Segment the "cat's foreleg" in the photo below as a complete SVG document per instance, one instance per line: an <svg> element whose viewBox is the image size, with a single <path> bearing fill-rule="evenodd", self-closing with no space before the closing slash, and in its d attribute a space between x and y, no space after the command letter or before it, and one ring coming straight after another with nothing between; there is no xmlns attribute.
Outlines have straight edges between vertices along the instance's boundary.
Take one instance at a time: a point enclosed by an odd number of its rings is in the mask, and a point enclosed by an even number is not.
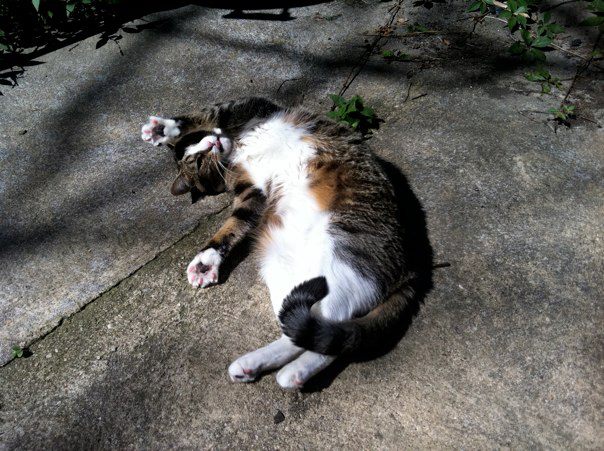
<svg viewBox="0 0 604 451"><path fill-rule="evenodd" d="M235 246L252 230L258 225L265 207L266 197L260 189L255 187L246 174L242 174L235 182L234 188L235 194L234 206L231 215L202 251L192 260L187 269L188 282L194 287L199 287L203 288L218 282L218 273L220 265Z"/></svg>
<svg viewBox="0 0 604 451"><path fill-rule="evenodd" d="M244 355L233 362L229 367L228 372L232 381L237 382L250 382L255 380L261 374L281 367L297 357L304 352L304 349L295 346L287 336L282 336L281 338L259 349Z"/></svg>
<svg viewBox="0 0 604 451"><path fill-rule="evenodd" d="M215 133L221 131L217 129L219 117L217 107L215 107L205 109L198 113L187 115L178 116L173 118L164 118L157 116L150 116L148 122L142 126L141 133L141 137L143 141L148 142L156 146L163 144L174 144L188 134L202 130Z"/></svg>

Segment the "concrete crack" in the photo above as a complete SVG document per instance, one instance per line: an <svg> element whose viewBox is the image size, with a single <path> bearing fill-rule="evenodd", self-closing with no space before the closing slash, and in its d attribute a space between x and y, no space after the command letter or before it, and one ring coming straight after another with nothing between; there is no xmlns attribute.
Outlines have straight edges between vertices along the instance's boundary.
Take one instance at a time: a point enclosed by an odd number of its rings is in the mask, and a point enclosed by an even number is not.
<svg viewBox="0 0 604 451"><path fill-rule="evenodd" d="M60 318L54 326L50 328L39 336L26 344L25 348L29 348L43 340L48 336L61 327L65 320L77 315L90 305L105 295L112 290L120 286L122 283L130 278L149 264L162 256L166 252L197 231L202 224L201 219L192 229L182 235L178 239L157 252L154 256L140 265L125 276L101 292L89 301L80 306L77 310L65 316ZM203 221L205 221L209 218L218 216L231 206L230 201L228 204L216 211L208 215L204 216ZM0 366L0 368L5 367L16 359L12 358Z"/></svg>

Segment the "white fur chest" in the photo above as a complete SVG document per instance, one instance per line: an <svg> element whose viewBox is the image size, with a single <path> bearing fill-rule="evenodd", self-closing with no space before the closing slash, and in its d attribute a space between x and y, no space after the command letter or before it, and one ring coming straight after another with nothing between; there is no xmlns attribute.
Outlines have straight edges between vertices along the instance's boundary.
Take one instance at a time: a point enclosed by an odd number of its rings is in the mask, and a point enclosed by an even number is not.
<svg viewBox="0 0 604 451"><path fill-rule="evenodd" d="M265 190L270 183L273 190L278 188L279 195L275 213L281 218L281 225L271 230L270 239L264 243L261 259L261 273L269 288L275 312L279 310L283 299L295 285L318 275L322 272L324 256L331 254L328 232L329 214L320 210L308 187L308 177L307 168L308 162L315 154L315 150L304 139L305 131L282 120L279 115L253 129L242 137L233 162L242 166L249 174L256 186Z"/></svg>

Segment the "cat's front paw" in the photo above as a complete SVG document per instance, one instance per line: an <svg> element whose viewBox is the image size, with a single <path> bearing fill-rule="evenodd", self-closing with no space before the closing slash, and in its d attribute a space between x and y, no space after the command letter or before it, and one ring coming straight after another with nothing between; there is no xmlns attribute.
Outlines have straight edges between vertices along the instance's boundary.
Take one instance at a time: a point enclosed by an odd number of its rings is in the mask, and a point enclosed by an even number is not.
<svg viewBox="0 0 604 451"><path fill-rule="evenodd" d="M187 267L187 277L190 284L196 288L204 288L210 285L218 282L218 269L222 259L219 254L215 249L210 248L203 251L196 256Z"/></svg>
<svg viewBox="0 0 604 451"><path fill-rule="evenodd" d="M176 121L172 119L166 119L155 116L150 116L148 122L142 126L141 133L141 137L145 142L149 142L155 146L172 142L179 137L181 132Z"/></svg>

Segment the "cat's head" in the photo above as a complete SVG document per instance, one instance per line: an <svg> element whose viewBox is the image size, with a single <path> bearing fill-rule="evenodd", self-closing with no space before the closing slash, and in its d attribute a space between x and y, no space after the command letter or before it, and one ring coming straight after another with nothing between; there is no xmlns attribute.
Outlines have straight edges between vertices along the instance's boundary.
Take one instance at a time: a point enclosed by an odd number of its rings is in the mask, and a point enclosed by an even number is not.
<svg viewBox="0 0 604 451"><path fill-rule="evenodd" d="M200 140L198 135L193 141L198 141L191 144L191 139L177 144L175 148L175 156L178 161L179 173L172 185L171 190L172 195L180 195L191 192L194 197L221 193L227 190L226 184L228 160L233 147L231 138L215 131L215 133L207 134Z"/></svg>

